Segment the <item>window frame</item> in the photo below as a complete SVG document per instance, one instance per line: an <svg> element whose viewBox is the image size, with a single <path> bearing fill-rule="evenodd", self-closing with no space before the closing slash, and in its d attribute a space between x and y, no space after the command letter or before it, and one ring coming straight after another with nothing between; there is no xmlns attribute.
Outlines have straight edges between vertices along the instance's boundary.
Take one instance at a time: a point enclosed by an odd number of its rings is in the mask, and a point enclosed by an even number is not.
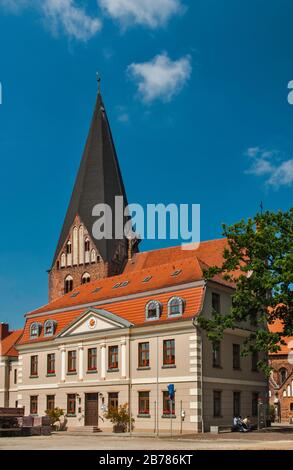
<svg viewBox="0 0 293 470"><path fill-rule="evenodd" d="M34 415L32 416L38 415L38 395L31 395L30 398L30 415Z"/></svg>
<svg viewBox="0 0 293 470"><path fill-rule="evenodd" d="M53 320L48 319L48 320L45 321L44 326L44 335L45 337L49 337L53 336L55 332L56 322ZM46 330L48 326L48 324L51 328L51 332L48 333Z"/></svg>
<svg viewBox="0 0 293 470"><path fill-rule="evenodd" d="M164 339L163 342L163 366L175 366L176 364L176 356L175 339L173 338L169 338L171 339ZM169 341L171 344L169 347L167 344ZM171 357L170 361L169 359L168 361L168 357ZM171 350L171 354L169 353Z"/></svg>
<svg viewBox="0 0 293 470"><path fill-rule="evenodd" d="M259 355L258 351L253 351L251 355L251 371L254 372L258 372L258 369Z"/></svg>
<svg viewBox="0 0 293 470"><path fill-rule="evenodd" d="M47 375L55 375L56 371L56 358L55 353L48 353L47 356ZM52 366L53 363L53 368Z"/></svg>
<svg viewBox="0 0 293 470"><path fill-rule="evenodd" d="M118 370L119 368L119 346L117 345L111 345L109 346L108 347L108 370ZM115 361L112 361L112 358L113 354L116 359ZM115 351L113 353L113 351L115 347Z"/></svg>
<svg viewBox="0 0 293 470"><path fill-rule="evenodd" d="M91 372L97 371L97 348L95 347L90 347L92 348L88 348L87 357L87 369L90 373ZM93 353L94 350L94 355Z"/></svg>
<svg viewBox="0 0 293 470"><path fill-rule="evenodd" d="M119 392L108 392L108 410L118 411L119 405ZM116 402L115 405L111 406L111 402L112 400ZM115 397L113 396L114 394L115 396Z"/></svg>
<svg viewBox="0 0 293 470"><path fill-rule="evenodd" d="M35 339L39 337L40 336L41 324L37 322L32 322L30 326L30 339ZM34 327L36 332L34 335L32 332L32 331Z"/></svg>
<svg viewBox="0 0 293 470"><path fill-rule="evenodd" d="M162 309L162 306L160 302L156 300L151 300L146 304L145 309L145 317L146 321L151 321L158 320L160 317ZM152 317L149 317L149 314L150 310L155 311L156 311L156 315Z"/></svg>
<svg viewBox="0 0 293 470"><path fill-rule="evenodd" d="M139 343L138 344L138 368L146 368L150 367L150 343L148 342L141 342ZM143 346L147 344L147 348L144 349Z"/></svg>
<svg viewBox="0 0 293 470"><path fill-rule="evenodd" d="M241 349L240 344L236 343L233 343L232 348L232 360L233 370L241 370ZM236 354L236 348L237 350L237 357Z"/></svg>
<svg viewBox="0 0 293 470"><path fill-rule="evenodd" d="M38 355L31 355L30 358L30 377L38 377Z"/></svg>
<svg viewBox="0 0 293 470"><path fill-rule="evenodd" d="M256 417L258 416L258 412L259 394L260 396L259 392L253 391L251 397L251 411L252 417Z"/></svg>
<svg viewBox="0 0 293 470"><path fill-rule="evenodd" d="M220 293L216 292L212 292L212 297L211 301L212 305L212 312L217 314L221 314L221 297ZM215 307L215 303L217 304Z"/></svg>
<svg viewBox="0 0 293 470"><path fill-rule="evenodd" d="M213 341L212 344L212 364L213 368L221 368L221 342L219 341Z"/></svg>
<svg viewBox="0 0 293 470"><path fill-rule="evenodd" d="M168 317L174 318L175 317L181 317L183 314L185 303L185 302L181 297L177 296L174 296L170 298L168 302ZM172 307L173 309L172 303L176 301L179 308L179 312L175 313L172 313Z"/></svg>
<svg viewBox="0 0 293 470"><path fill-rule="evenodd" d="M76 416L76 394L67 394L67 416ZM73 404L73 410L71 410L71 404Z"/></svg>
<svg viewBox="0 0 293 470"><path fill-rule="evenodd" d="M169 392L165 390L162 391L163 401L163 414L162 412L163 417L170 417L174 418L176 415L176 392L174 392L174 396L172 400L172 416L171 414L170 403Z"/></svg>
<svg viewBox="0 0 293 470"><path fill-rule="evenodd" d="M222 391L220 390L213 390L213 417L216 418L221 418L222 416Z"/></svg>
<svg viewBox="0 0 293 470"><path fill-rule="evenodd" d="M241 392L239 391L233 391L233 417L237 417L241 416ZM238 411L237 409L238 407Z"/></svg>
<svg viewBox="0 0 293 470"><path fill-rule="evenodd" d="M67 354L67 373L70 374L75 374L77 371L77 351L75 350L69 350ZM75 367L73 369L73 363Z"/></svg>
<svg viewBox="0 0 293 470"><path fill-rule="evenodd" d="M141 416L150 416L150 391L142 390L143 391L138 391L138 415Z"/></svg>
<svg viewBox="0 0 293 470"><path fill-rule="evenodd" d="M46 398L46 410L50 410L50 411L55 409L55 395L47 395ZM53 407L49 406L49 405L51 401L51 405L53 402Z"/></svg>

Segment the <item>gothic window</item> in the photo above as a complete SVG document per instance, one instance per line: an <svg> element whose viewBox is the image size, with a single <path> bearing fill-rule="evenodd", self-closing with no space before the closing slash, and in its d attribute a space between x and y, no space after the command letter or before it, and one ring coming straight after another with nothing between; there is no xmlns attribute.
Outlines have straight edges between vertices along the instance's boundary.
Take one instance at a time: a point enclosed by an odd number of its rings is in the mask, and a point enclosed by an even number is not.
<svg viewBox="0 0 293 470"><path fill-rule="evenodd" d="M92 248L91 255L91 263L95 263L96 261L96 251L93 249Z"/></svg>
<svg viewBox="0 0 293 470"><path fill-rule="evenodd" d="M68 241L66 247L66 252L67 254L71 254L72 252L72 246L70 241Z"/></svg>
<svg viewBox="0 0 293 470"><path fill-rule="evenodd" d="M85 239L85 240L84 246L85 252L89 252L90 250L90 243L89 239Z"/></svg>
<svg viewBox="0 0 293 470"><path fill-rule="evenodd" d="M72 246L73 252L73 265L77 265L78 263L78 231L77 227L74 227L72 232L73 248Z"/></svg>
<svg viewBox="0 0 293 470"><path fill-rule="evenodd" d="M40 331L41 325L39 323L35 322L33 322L30 327L30 338L33 339L38 337L40 333Z"/></svg>
<svg viewBox="0 0 293 470"><path fill-rule="evenodd" d="M66 294L73 290L73 280L72 276L68 275L65 279L64 284L64 293Z"/></svg>
<svg viewBox="0 0 293 470"><path fill-rule="evenodd" d="M53 336L54 332L55 332L56 322L52 320L47 320L44 325L44 336Z"/></svg>
<svg viewBox="0 0 293 470"><path fill-rule="evenodd" d="M287 376L287 369L285 368L281 368L279 371L279 379L281 385L286 380Z"/></svg>
<svg viewBox="0 0 293 470"><path fill-rule="evenodd" d="M183 312L184 302L182 298L178 297L173 297L169 300L168 305L168 316L179 316L183 314Z"/></svg>
<svg viewBox="0 0 293 470"><path fill-rule="evenodd" d="M160 302L156 301L151 301L147 303L146 308L146 320L151 320L158 319L160 318L161 308L162 307Z"/></svg>
<svg viewBox="0 0 293 470"><path fill-rule="evenodd" d="M82 284L84 284L89 283L91 278L90 279L90 274L86 272L86 274L85 272L82 276Z"/></svg>
<svg viewBox="0 0 293 470"><path fill-rule="evenodd" d="M66 265L66 258L65 253L62 253L61 258L61 268L64 268Z"/></svg>

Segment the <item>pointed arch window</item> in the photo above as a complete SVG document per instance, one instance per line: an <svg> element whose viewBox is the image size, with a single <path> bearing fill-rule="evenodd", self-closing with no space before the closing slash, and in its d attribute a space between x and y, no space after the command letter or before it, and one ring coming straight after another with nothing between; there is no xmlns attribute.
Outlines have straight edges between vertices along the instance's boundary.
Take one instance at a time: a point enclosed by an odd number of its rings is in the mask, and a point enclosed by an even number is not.
<svg viewBox="0 0 293 470"><path fill-rule="evenodd" d="M41 324L37 322L33 322L30 327L30 339L34 339L38 337L40 334L41 328Z"/></svg>
<svg viewBox="0 0 293 470"><path fill-rule="evenodd" d="M287 369L285 368L281 368L279 371L279 379L280 385L284 383L287 377Z"/></svg>
<svg viewBox="0 0 293 470"><path fill-rule="evenodd" d="M97 250L93 249L91 251L91 263L95 263L96 261L96 251Z"/></svg>
<svg viewBox="0 0 293 470"><path fill-rule="evenodd" d="M66 265L66 258L65 253L62 253L61 256L61 268L64 268Z"/></svg>
<svg viewBox="0 0 293 470"><path fill-rule="evenodd" d="M85 272L82 276L82 284L84 284L89 283L91 279L90 274L86 272L86 274Z"/></svg>
<svg viewBox="0 0 293 470"><path fill-rule="evenodd" d="M162 306L160 302L154 300L147 302L146 306L145 311L146 309L146 320L155 320L160 318L160 315L162 310Z"/></svg>
<svg viewBox="0 0 293 470"><path fill-rule="evenodd" d="M64 293L66 294L72 291L73 289L73 280L72 276L69 275L65 278L64 283Z"/></svg>
<svg viewBox="0 0 293 470"><path fill-rule="evenodd" d="M182 298L175 296L170 299L168 303L168 316L171 317L176 316L180 316L183 314L184 306L184 302Z"/></svg>
<svg viewBox="0 0 293 470"><path fill-rule="evenodd" d="M69 240L66 245L66 252L67 254L71 254L72 252L72 245L70 240Z"/></svg>
<svg viewBox="0 0 293 470"><path fill-rule="evenodd" d="M90 241L87 237L85 240L84 246L85 252L89 252L90 250Z"/></svg>

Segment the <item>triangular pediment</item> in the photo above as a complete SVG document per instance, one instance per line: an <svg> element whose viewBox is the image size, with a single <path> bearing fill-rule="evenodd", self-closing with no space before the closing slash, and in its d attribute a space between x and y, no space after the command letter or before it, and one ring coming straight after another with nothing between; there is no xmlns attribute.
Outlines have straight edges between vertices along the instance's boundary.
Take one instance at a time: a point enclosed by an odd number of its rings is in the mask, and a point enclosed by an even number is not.
<svg viewBox="0 0 293 470"><path fill-rule="evenodd" d="M133 324L126 320L112 313L102 309L88 309L63 330L61 332L57 337L64 337L76 335L95 333L109 330L126 328L130 328Z"/></svg>

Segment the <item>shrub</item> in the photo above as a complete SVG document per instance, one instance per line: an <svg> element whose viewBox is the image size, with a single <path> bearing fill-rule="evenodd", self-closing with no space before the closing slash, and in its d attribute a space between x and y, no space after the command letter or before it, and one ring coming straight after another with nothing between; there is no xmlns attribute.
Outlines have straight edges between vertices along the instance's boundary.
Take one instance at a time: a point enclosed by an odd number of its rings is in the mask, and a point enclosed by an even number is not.
<svg viewBox="0 0 293 470"><path fill-rule="evenodd" d="M134 427L134 418L130 417L129 408L128 410L128 405L127 403L123 405L120 405L118 409L112 408L111 408L104 414L105 418L110 420L113 424L113 432L123 432L130 431L130 422L131 424L131 429L135 428Z"/></svg>

